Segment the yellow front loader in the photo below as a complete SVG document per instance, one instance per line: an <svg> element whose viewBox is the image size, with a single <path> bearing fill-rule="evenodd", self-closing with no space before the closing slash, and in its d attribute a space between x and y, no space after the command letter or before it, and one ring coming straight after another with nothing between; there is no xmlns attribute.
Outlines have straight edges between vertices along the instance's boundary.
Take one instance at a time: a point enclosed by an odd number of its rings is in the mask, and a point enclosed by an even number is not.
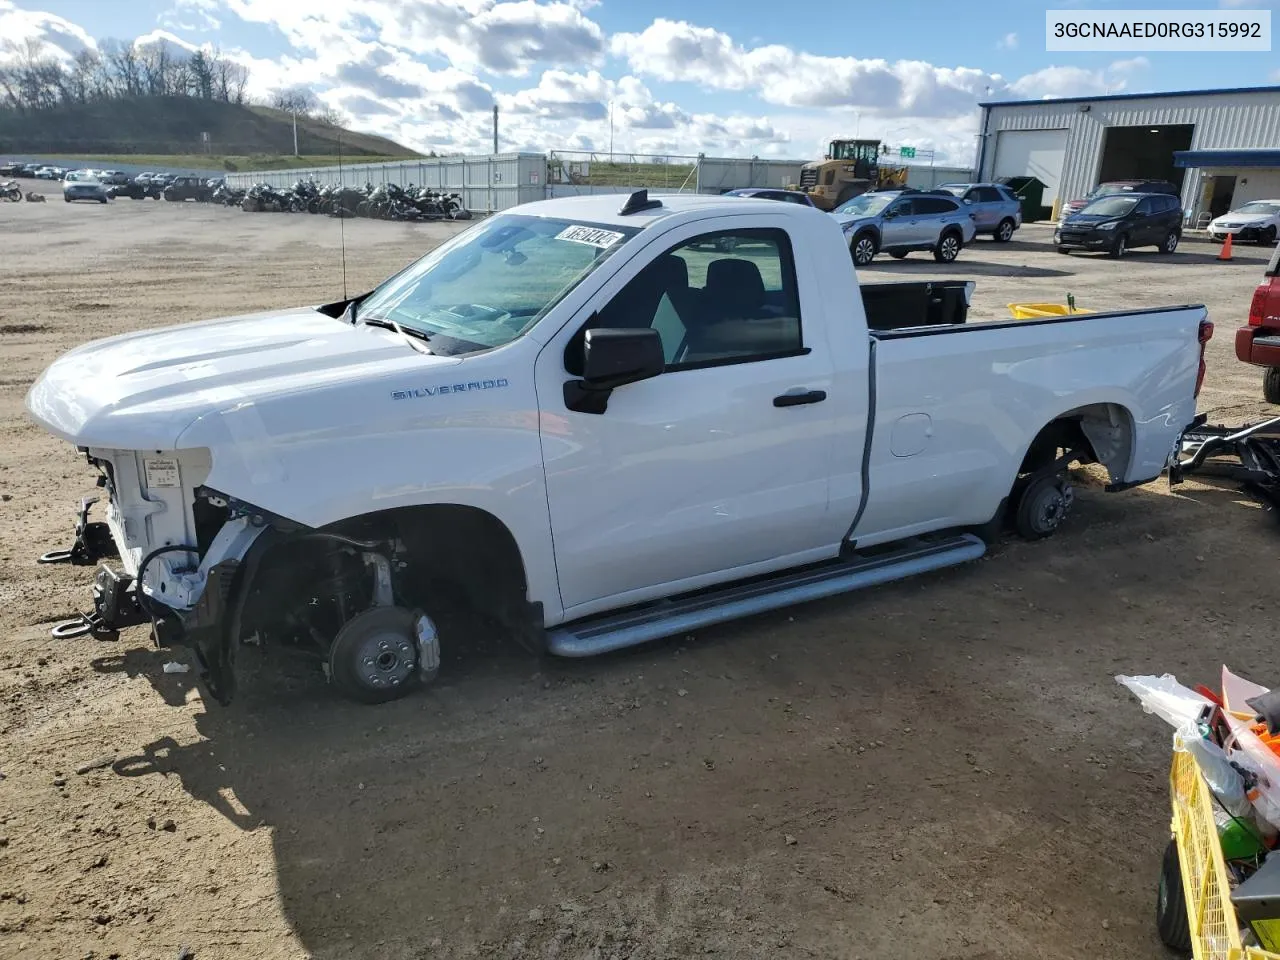
<svg viewBox="0 0 1280 960"><path fill-rule="evenodd" d="M831 142L825 159L802 166L799 184L787 184L788 188L805 192L819 209L829 211L870 189L891 189L905 187L908 171L906 166L884 167L880 166L881 142L877 140L859 140L837 139Z"/></svg>

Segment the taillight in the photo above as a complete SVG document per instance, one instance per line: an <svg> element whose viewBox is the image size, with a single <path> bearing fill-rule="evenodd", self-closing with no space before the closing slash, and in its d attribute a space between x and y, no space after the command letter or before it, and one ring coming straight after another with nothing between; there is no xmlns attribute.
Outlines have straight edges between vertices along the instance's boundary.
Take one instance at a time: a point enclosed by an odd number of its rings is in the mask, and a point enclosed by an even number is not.
<svg viewBox="0 0 1280 960"><path fill-rule="evenodd" d="M1269 295L1270 285L1267 281L1258 285L1253 294L1248 316L1248 326L1263 326L1264 307Z"/></svg>
<svg viewBox="0 0 1280 960"><path fill-rule="evenodd" d="M1198 397L1204 381L1206 373L1205 351L1207 343L1213 338L1214 326L1212 322L1206 319L1199 322L1198 339L1200 347L1200 352L1197 377L1193 396Z"/></svg>

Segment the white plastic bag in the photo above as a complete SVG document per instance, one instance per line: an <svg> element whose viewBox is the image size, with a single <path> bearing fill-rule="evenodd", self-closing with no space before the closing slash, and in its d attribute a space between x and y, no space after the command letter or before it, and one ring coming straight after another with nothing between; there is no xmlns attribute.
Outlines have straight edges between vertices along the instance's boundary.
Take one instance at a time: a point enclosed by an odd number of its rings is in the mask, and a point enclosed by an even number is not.
<svg viewBox="0 0 1280 960"><path fill-rule="evenodd" d="M1215 742L1196 737L1181 740L1181 746L1194 757L1201 772L1214 795L1228 812L1238 818L1248 817L1253 811L1253 806L1247 796L1243 778L1233 766L1225 751Z"/></svg>
<svg viewBox="0 0 1280 960"><path fill-rule="evenodd" d="M1202 695L1180 684L1172 674L1165 674L1161 676L1116 676L1117 682L1129 689L1139 700L1146 712L1155 714L1177 730L1191 724L1199 717L1205 706L1209 706L1213 703Z"/></svg>

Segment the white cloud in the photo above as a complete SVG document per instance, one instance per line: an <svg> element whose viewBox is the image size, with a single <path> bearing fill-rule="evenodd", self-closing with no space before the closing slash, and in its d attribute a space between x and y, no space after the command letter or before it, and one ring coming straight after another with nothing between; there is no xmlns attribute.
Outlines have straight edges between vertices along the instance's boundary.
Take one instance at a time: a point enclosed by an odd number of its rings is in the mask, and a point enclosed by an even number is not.
<svg viewBox="0 0 1280 960"><path fill-rule="evenodd" d="M998 49L1016 49L1018 46L1018 34L1015 32L1010 32L1005 35L998 41L996 45Z"/></svg>
<svg viewBox="0 0 1280 960"><path fill-rule="evenodd" d="M59 16L45 12L20 9L8 0L0 0L0 39L10 41L15 49L31 41L37 45L40 55L52 57L65 62L70 60L78 53L87 49L97 49L96 41L80 26ZM17 54L17 49L7 54L5 45L0 44L0 63Z"/></svg>
<svg viewBox="0 0 1280 960"><path fill-rule="evenodd" d="M171 55L183 58L199 50L200 46L183 39L163 29L157 29L135 38L134 43L135 48L161 48Z"/></svg>
<svg viewBox="0 0 1280 960"><path fill-rule="evenodd" d="M218 0L228 10L247 21L274 26L295 46L306 51L328 53L355 40L374 40L418 54L429 53L445 57L454 67L523 76L536 63L570 66L591 65L600 62L605 46L602 28L583 13L584 4L561 1L541 2L534 0L316 0L304 4L277 0Z"/></svg>
<svg viewBox="0 0 1280 960"><path fill-rule="evenodd" d="M1124 92L1133 76L1149 67L1149 61L1142 56L1129 59L1116 61L1103 69L1093 70L1072 66L1051 66L1022 77L1009 85L1010 92L1017 97L1032 99L1037 98L1100 95Z"/></svg>
<svg viewBox="0 0 1280 960"><path fill-rule="evenodd" d="M210 32L220 29L221 22L215 14L219 7L219 0L173 0L173 6L159 15L156 21L162 26L192 32Z"/></svg>
<svg viewBox="0 0 1280 960"><path fill-rule="evenodd" d="M729 35L709 27L660 18L640 33L619 33L612 38L611 51L626 60L634 72L666 81L688 81L713 89L753 92L767 102L789 107L816 108L856 106L894 115L944 116L971 109L987 86L1004 86L1000 77L978 69L939 67L923 61L895 61L812 55L777 44L748 48L737 45Z"/></svg>

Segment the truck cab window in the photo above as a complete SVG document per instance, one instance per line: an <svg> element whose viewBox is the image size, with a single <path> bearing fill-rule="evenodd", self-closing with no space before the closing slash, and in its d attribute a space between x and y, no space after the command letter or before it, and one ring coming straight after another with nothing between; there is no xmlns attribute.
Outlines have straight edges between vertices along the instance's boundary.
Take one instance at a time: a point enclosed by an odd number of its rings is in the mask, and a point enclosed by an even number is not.
<svg viewBox="0 0 1280 960"><path fill-rule="evenodd" d="M784 231L775 229L745 229L703 235L667 250L648 265L594 315L588 326L595 328L653 328L661 335L668 372L727 363L748 362L796 354L802 350L799 302L795 271L789 239ZM572 374L580 369L584 327L566 348L566 367Z"/></svg>

